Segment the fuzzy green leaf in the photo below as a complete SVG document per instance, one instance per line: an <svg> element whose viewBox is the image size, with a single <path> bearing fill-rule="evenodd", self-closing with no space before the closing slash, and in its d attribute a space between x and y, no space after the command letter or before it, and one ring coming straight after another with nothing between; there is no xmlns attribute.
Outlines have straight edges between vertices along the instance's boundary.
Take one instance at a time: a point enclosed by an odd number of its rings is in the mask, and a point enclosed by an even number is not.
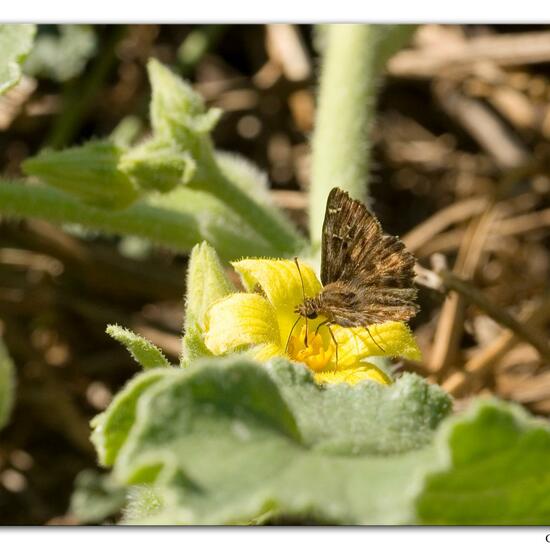
<svg viewBox="0 0 550 550"><path fill-rule="evenodd" d="M17 84L22 74L21 65L24 62L32 47L36 29L35 24L0 24L0 95L4 93L12 87Z"/></svg>
<svg viewBox="0 0 550 550"><path fill-rule="evenodd" d="M145 370L159 367L170 367L170 364L160 349L150 342L147 339L117 325L108 325L106 332L112 337L124 345L132 356Z"/></svg>
<svg viewBox="0 0 550 550"><path fill-rule="evenodd" d="M148 371L130 381L115 397L108 409L94 418L90 423L93 430L91 438L97 450L100 464L104 466L112 466L120 449L125 442L135 421L137 404L139 399L146 389L180 371L176 369L169 369L161 368Z"/></svg>
<svg viewBox="0 0 550 550"><path fill-rule="evenodd" d="M328 385L322 392L313 382L311 371L294 367L285 360L273 360L269 370L283 396L291 408L307 444L323 451L346 454L387 454L400 453L425 446L431 441L434 429L451 411L451 399L439 386L428 384L420 377L407 373L398 378L395 384L387 386L376 383L351 386L344 384Z"/></svg>
<svg viewBox="0 0 550 550"><path fill-rule="evenodd" d="M427 468L434 452L429 445L410 452L399 452L419 445L411 443L417 433L423 434L425 444L450 402L441 390L411 375L403 378L390 388L371 383L322 387L316 385L305 367L280 361L268 368L242 359L228 360L210 359L201 365L189 368L144 390L138 404L135 422L124 444L112 455L118 480L128 483L151 483L159 502L165 503L154 512L138 521L145 523L223 523L248 522L262 515L296 518L309 517L321 522L352 523L396 523L410 521L412 512L413 470ZM339 408L343 410L325 428L320 427ZM394 433L397 441L391 450L388 442ZM119 414L113 404L105 415ZM415 402L413 407L398 402L402 400ZM369 418L378 409L384 414ZM345 420L346 413L356 418ZM366 428L369 423L378 425L370 429Z"/></svg>
<svg viewBox="0 0 550 550"><path fill-rule="evenodd" d="M445 426L437 441L438 463L443 465L438 472L429 476L417 503L419 520L427 524L464 525L548 525L550 521L550 424L546 421L534 419L518 406L496 401L479 401L467 413L452 420Z"/></svg>
<svg viewBox="0 0 550 550"><path fill-rule="evenodd" d="M156 381L154 385L140 387L141 374L123 393L120 403L130 400L132 419L124 422L127 438L109 451L116 477L121 483L146 485L147 501L140 506L140 490L135 489L133 506L126 513L126 522L146 524L208 524L268 521L337 523L344 524L456 524L547 524L550 519L550 431L548 423L534 420L521 410L498 401L478 402L466 413L440 421L449 410L449 400L441 390L412 375L401 376L392 387L366 382L356 385L316 386L305 367L278 361L266 367L240 358L222 360L212 359ZM110 418L125 418L116 402L105 412L104 435L109 433Z"/></svg>
<svg viewBox="0 0 550 550"><path fill-rule="evenodd" d="M246 158L240 155L223 151L215 151L215 158L220 169L226 178L238 187L256 200L264 205L273 206L267 175L259 169L256 165Z"/></svg>
<svg viewBox="0 0 550 550"><path fill-rule="evenodd" d="M98 523L117 513L122 509L126 502L126 497L127 489L119 485L115 482L110 474L102 474L93 470L82 470L75 479L75 488L70 500L70 510L81 523Z"/></svg>
<svg viewBox="0 0 550 550"><path fill-rule="evenodd" d="M0 429L4 427L7 423L13 406L15 390L15 369L12 361L1 339L0 340Z"/></svg>

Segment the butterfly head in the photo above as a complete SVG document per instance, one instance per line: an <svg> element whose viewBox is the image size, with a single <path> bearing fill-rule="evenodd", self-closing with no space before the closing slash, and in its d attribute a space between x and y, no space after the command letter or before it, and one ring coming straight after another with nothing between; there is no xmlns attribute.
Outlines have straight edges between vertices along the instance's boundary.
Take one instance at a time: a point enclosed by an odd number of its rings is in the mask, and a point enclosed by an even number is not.
<svg viewBox="0 0 550 550"><path fill-rule="evenodd" d="M317 319L319 311L315 298L311 299L306 298L303 303L300 304L295 307L294 312L298 314L303 317L310 319Z"/></svg>
<svg viewBox="0 0 550 550"><path fill-rule="evenodd" d="M305 318L307 323L307 319L313 319L317 318L319 310L318 304L316 298L306 298L304 283L299 263L297 257L295 257L294 261L296 265L301 283L302 289L303 299L303 303L296 306L294 312Z"/></svg>

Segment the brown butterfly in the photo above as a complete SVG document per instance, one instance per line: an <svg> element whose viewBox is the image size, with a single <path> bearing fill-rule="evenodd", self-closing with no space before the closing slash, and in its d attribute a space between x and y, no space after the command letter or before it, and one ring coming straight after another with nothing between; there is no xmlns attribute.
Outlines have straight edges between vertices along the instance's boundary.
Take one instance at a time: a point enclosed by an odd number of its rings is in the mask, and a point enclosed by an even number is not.
<svg viewBox="0 0 550 550"><path fill-rule="evenodd" d="M368 329L368 325L388 321L406 321L417 313L416 291L413 285L415 259L398 238L384 233L378 220L363 203L352 199L345 191L334 187L328 196L322 236L321 279L324 288L313 298L304 298L304 302L295 307L295 312L306 319L315 319L319 314L327 318L322 324L334 324L346 327L362 326Z"/></svg>

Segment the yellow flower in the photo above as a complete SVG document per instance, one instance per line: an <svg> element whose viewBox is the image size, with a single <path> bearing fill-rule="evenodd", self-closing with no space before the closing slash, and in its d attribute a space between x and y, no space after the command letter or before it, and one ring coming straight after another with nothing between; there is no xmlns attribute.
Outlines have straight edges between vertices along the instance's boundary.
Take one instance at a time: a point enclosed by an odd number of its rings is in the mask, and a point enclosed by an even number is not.
<svg viewBox="0 0 550 550"><path fill-rule="evenodd" d="M393 380L382 370L365 360L370 356L404 357L415 360L420 359L420 351L408 326L401 322L389 322L363 327L346 328L335 325L331 325L332 335L326 325L318 326L326 319L320 316L314 320L306 320L294 312L295 307L304 301L300 275L294 262L289 260L255 259L246 259L232 264L241 277L247 293L234 293L214 303L206 314L205 344L214 355L221 355L229 352L248 350L257 360L266 360L276 356L284 356L307 365L314 373L316 381L320 383L344 383L354 384L363 380L372 380L389 385ZM306 297L313 297L321 290L322 286L311 267L301 262L300 267Z"/></svg>

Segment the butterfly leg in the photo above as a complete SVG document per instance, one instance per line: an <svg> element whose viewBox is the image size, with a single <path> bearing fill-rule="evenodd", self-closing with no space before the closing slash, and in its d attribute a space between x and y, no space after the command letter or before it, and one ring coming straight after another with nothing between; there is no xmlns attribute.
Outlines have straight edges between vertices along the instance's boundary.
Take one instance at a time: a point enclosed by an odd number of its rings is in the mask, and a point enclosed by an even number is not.
<svg viewBox="0 0 550 550"><path fill-rule="evenodd" d="M335 357L336 369L338 366L338 343L331 328L330 327L331 323L327 321L326 325L331 337L333 342L335 346Z"/></svg>
<svg viewBox="0 0 550 550"><path fill-rule="evenodd" d="M320 328L323 326L328 326L330 322L329 320L324 320L326 321L321 322L317 327L315 331L315 335L316 337L318 333Z"/></svg>
<svg viewBox="0 0 550 550"><path fill-rule="evenodd" d="M285 355L288 351L288 348L290 340L290 339L295 328L299 321L301 316L298 316L292 327L288 337L287 340L285 348Z"/></svg>
<svg viewBox="0 0 550 550"><path fill-rule="evenodd" d="M330 320L325 320L318 325L316 329L315 334L316 335L318 334L319 330L322 326L326 326L330 334L332 340L335 346L336 364L337 367L338 363L338 343L335 337L333 332L330 327L332 323L331 322Z"/></svg>
<svg viewBox="0 0 550 550"><path fill-rule="evenodd" d="M363 327L366 329L371 339L376 346L383 352L385 352L385 350L376 342L369 329L368 326Z"/></svg>

